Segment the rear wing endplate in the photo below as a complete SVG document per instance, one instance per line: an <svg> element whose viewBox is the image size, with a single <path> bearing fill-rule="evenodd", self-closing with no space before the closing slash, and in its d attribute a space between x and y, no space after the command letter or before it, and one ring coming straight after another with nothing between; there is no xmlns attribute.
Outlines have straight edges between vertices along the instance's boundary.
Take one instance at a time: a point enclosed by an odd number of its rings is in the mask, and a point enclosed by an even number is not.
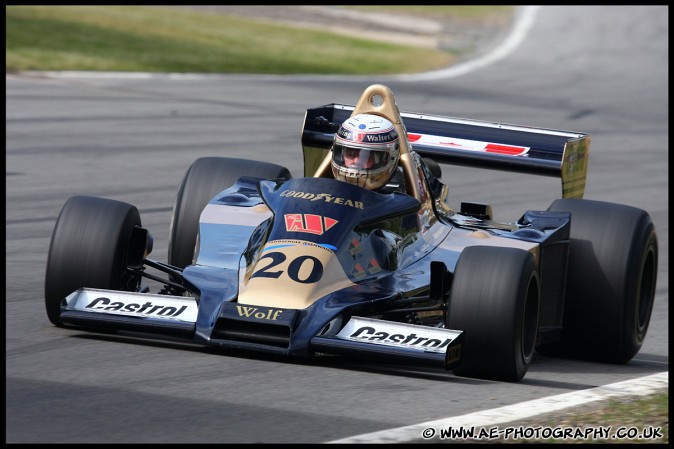
<svg viewBox="0 0 674 449"><path fill-rule="evenodd" d="M562 198L582 198L584 194L589 155L590 138L588 134L448 117L405 112L401 112L400 116L404 123L412 150L421 156L430 158L441 163L562 178ZM301 137L304 157L304 176L312 176L324 160L331 147L334 134L342 122L352 115L355 106L337 104L330 104L320 107L307 109Z"/></svg>

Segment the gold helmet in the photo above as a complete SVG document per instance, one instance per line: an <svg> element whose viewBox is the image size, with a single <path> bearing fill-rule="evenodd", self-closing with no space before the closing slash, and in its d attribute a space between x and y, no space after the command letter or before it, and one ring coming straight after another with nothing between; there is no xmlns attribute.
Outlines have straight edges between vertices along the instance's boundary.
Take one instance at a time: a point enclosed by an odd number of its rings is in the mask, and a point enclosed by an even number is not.
<svg viewBox="0 0 674 449"><path fill-rule="evenodd" d="M335 135L332 148L332 169L335 179L343 181L372 190L380 188L388 182L397 166L400 152L399 145L399 137L393 124L388 120L380 116L369 114L358 114L344 121Z"/></svg>

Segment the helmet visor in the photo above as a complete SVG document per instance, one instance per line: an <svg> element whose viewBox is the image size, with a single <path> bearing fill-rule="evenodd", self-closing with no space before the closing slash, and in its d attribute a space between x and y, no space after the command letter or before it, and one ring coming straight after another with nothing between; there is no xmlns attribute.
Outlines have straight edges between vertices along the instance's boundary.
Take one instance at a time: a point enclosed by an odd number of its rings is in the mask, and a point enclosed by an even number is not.
<svg viewBox="0 0 674 449"><path fill-rule="evenodd" d="M337 144L333 145L333 160L339 165L347 168L362 169L378 169L386 166L389 161L390 155L387 151L349 147Z"/></svg>

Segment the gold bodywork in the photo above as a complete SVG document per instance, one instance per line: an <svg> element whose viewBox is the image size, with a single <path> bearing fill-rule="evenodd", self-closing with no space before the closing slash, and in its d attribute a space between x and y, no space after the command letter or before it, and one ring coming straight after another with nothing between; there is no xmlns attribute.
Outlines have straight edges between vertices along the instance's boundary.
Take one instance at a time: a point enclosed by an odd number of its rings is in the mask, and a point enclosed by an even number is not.
<svg viewBox="0 0 674 449"><path fill-rule="evenodd" d="M590 136L586 136L580 139L567 142L562 159L561 169L562 189L562 198L570 198L583 199L586 182L586 177L589 161L589 156Z"/></svg>
<svg viewBox="0 0 674 449"><path fill-rule="evenodd" d="M309 306L322 297L332 292L354 285L345 274L334 252L317 244L300 240L274 240L266 243L259 260L242 270L242 278L239 283L240 289L237 302L241 304L294 309L303 309ZM291 275L301 280L308 279L319 263L322 268L321 282L305 283L287 278ZM272 252L282 254L283 262L270 267L274 259L262 260ZM257 273L264 272L268 269L274 273L279 273L278 277L253 276ZM301 257L303 261L296 273L291 269L290 265ZM287 282L278 282L285 277Z"/></svg>

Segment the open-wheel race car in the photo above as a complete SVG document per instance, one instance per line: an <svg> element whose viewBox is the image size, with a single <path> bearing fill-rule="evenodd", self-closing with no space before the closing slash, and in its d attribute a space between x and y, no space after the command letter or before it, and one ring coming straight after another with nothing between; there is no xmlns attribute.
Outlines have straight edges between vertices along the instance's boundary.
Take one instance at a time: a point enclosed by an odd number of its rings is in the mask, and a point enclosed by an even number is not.
<svg viewBox="0 0 674 449"><path fill-rule="evenodd" d="M588 134L400 112L390 88L376 83L365 90L355 106L331 104L306 110L302 133L304 176L294 179L286 168L273 163L223 157L200 157L188 168L177 193L171 224L167 263L148 258L154 242L134 205L107 198L76 196L68 198L55 224L46 267L45 301L48 318L54 325L94 331L132 331L136 334L179 337L203 345L305 357L328 355L365 356L370 359L444 367L459 376L511 381L522 380L536 352L614 363L626 363L639 351L647 331L654 299L659 247L653 223L646 211L630 206L583 199L590 141ZM449 208L439 164L454 164L558 177L562 180L562 198L552 201L547 210L526 210L515 224L494 221L489 204L462 203L459 212ZM336 179L331 168L335 138L342 123L362 113L390 120L399 138L398 183L387 190L373 190ZM142 280L150 279L163 286L153 293Z"/></svg>

